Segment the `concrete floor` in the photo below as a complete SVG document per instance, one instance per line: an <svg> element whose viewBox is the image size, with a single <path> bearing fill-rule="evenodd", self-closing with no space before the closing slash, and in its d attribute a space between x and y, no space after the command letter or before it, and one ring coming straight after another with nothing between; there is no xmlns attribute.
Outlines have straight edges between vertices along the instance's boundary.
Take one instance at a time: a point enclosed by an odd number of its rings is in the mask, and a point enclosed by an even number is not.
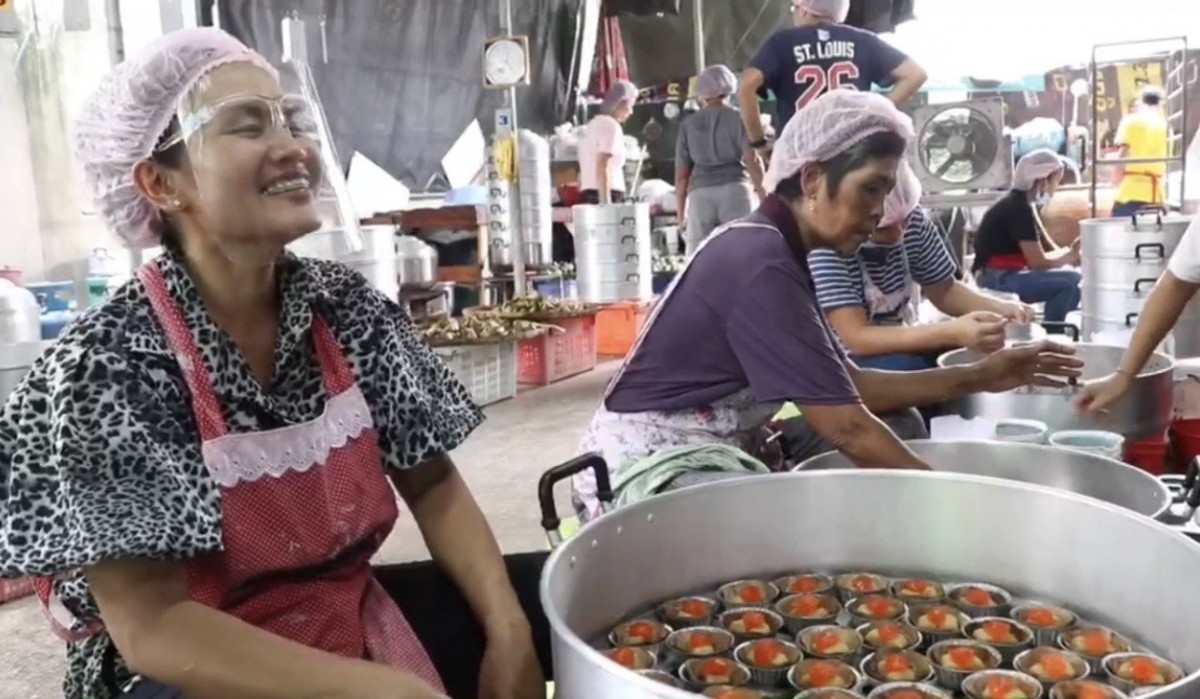
<svg viewBox="0 0 1200 699"><path fill-rule="evenodd" d="M571 458L607 380L616 371L616 363L606 363L596 371L549 387L524 392L514 399L487 408L488 420L453 456L486 515L505 554L535 550L547 546L537 509L536 484L541 474L551 466ZM36 603L31 598L0 606L0 699L53 699L61 697L63 651L61 642L51 634ZM381 564L427 559L428 554L413 520L404 513L376 558ZM565 487L559 494L560 509L566 506Z"/></svg>

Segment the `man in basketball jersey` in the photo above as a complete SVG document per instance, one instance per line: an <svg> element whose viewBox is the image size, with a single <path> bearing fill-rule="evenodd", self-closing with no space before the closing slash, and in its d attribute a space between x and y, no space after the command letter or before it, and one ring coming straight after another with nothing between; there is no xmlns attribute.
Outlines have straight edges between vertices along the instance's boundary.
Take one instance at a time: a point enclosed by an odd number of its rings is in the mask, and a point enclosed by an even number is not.
<svg viewBox="0 0 1200 699"><path fill-rule="evenodd" d="M777 134L796 111L831 89L846 88L869 90L874 85L893 87L888 96L899 106L912 99L928 77L918 64L871 32L842 24L849 10L850 0L790 0L796 26L776 32L764 44L743 74L739 89L741 111L752 146L761 151L767 144L761 120L758 99L769 91L777 99L777 112L773 125Z"/></svg>

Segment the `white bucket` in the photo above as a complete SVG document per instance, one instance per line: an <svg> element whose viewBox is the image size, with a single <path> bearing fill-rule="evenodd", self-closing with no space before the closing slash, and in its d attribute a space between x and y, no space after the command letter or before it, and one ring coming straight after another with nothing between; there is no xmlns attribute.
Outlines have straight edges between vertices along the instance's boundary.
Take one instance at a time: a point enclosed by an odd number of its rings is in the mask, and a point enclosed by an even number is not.
<svg viewBox="0 0 1200 699"><path fill-rule="evenodd" d="M1056 432L1049 437L1049 444L1053 446L1103 456L1119 460L1122 458L1125 439L1122 435L1112 432L1096 430L1067 430Z"/></svg>
<svg viewBox="0 0 1200 699"><path fill-rule="evenodd" d="M1007 442L1041 444L1045 443L1049 428L1046 423L1037 420L1015 419L1004 419L997 421L995 438L999 441Z"/></svg>

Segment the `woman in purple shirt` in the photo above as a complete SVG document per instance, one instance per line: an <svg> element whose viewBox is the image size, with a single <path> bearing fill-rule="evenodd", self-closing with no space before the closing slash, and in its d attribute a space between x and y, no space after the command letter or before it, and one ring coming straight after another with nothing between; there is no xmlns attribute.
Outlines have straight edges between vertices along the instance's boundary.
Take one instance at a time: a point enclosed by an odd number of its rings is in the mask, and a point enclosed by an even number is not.
<svg viewBox="0 0 1200 699"><path fill-rule="evenodd" d="M1048 344L1001 351L972 366L903 373L862 370L851 364L818 308L806 253L821 247L852 255L877 227L912 130L911 122L883 96L837 89L817 99L790 122L781 134L764 185L769 195L756 213L716 232L706 240L655 309L619 373L614 377L582 441L581 451L601 453L613 473L625 465L669 448L716 443L734 445L754 454L765 407L791 402L800 407L809 428L861 467L928 468L875 414L942 402L969 392L1007 390L1030 383L1060 385L1059 377L1078 377L1080 362L1068 356L1071 350ZM592 475L582 473L574 482L577 507L585 518L598 514Z"/></svg>

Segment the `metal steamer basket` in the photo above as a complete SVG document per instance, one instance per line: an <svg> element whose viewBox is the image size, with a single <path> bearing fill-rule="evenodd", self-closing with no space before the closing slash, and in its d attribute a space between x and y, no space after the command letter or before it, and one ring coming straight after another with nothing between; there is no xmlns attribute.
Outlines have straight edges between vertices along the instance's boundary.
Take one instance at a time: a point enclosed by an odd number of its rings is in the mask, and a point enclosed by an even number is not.
<svg viewBox="0 0 1200 699"><path fill-rule="evenodd" d="M1200 577L1200 546L1141 515L1088 497L1044 487L964 474L830 470L737 479L676 491L604 515L554 551L543 572L540 594L551 629L558 698L685 699L696 695L652 681L609 662L586 640L603 637L614 624L663 600L753 576L769 579L781 571L836 572L870 570L897 577L912 575L947 581L987 581L1015 592L1018 597L1069 607L1091 622L1117 629L1134 644L1178 663L1188 674L1180 682L1147 695L1156 699L1183 699L1200 695L1200 635L1191 627L1200 614L1200 599L1175 582ZM550 473L542 483L543 524L552 529L558 524L546 480L563 476ZM582 459L563 466L573 473L602 461Z"/></svg>
<svg viewBox="0 0 1200 699"><path fill-rule="evenodd" d="M1091 341L1094 335L1103 331L1129 332L1136 324L1145 302L1191 222L1191 217L1168 215L1157 209L1146 209L1130 217L1086 220L1081 222L1082 324L1083 340ZM1200 356L1200 299L1194 299L1186 307L1173 332L1174 354L1179 357Z"/></svg>
<svg viewBox="0 0 1200 699"><path fill-rule="evenodd" d="M1156 351L1136 378L1128 394L1112 406L1106 414L1095 416L1080 415L1073 407L1072 400L1078 389L1078 385L1060 389L1031 386L1000 393L979 393L967 395L947 402L946 407L952 412L967 417L984 417L996 419L1020 418L1044 422L1052 431L1071 430L1104 430L1120 433L1130 440L1163 435L1171 422L1175 362L1170 356ZM1078 358L1084 361L1082 382L1102 377L1117 369L1125 349L1121 347L1086 343L1074 344ZM941 367L968 365L979 361L983 355L962 348L939 356L938 362Z"/></svg>

